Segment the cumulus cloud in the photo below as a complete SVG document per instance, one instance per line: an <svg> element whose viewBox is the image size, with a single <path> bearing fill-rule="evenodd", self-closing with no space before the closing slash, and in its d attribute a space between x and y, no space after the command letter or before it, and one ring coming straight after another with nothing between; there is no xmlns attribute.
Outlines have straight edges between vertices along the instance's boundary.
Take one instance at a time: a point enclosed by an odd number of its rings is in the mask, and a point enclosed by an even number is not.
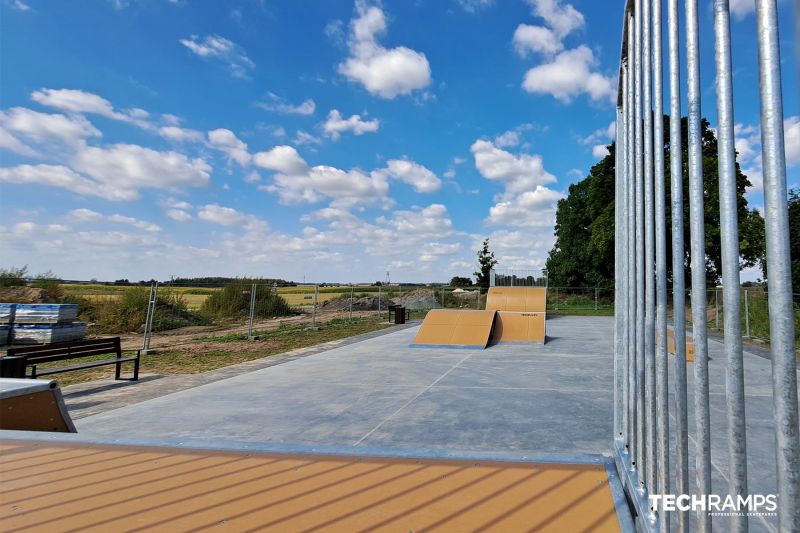
<svg viewBox="0 0 800 533"><path fill-rule="evenodd" d="M763 178L761 136L760 126L754 125L736 124L734 128L735 146L738 155L737 160L741 165L742 171L749 179L752 185L747 189L750 193L763 191ZM783 124L784 128L785 160L787 166L792 167L800 165L800 115L795 115L785 119Z"/></svg>
<svg viewBox="0 0 800 533"><path fill-rule="evenodd" d="M351 81L361 83L369 93L391 100L399 95L406 95L431 84L431 70L427 58L423 53L401 46L389 49L382 46L378 41L378 37L387 31L386 16L380 7L368 4L365 0L356 0L356 17L351 23L351 30L348 42L350 55L338 68L339 72Z"/></svg>
<svg viewBox="0 0 800 533"><path fill-rule="evenodd" d="M531 52L535 52L550 55L557 53L563 48L562 43L558 36L551 29L541 26L537 26L520 24L515 31L513 38L513 43L516 51L523 58L528 56Z"/></svg>
<svg viewBox="0 0 800 533"><path fill-rule="evenodd" d="M83 196L95 196L117 201L137 199L138 195L135 190L118 188L106 182L91 180L77 173L68 167L61 165L40 164L36 165L23 164L13 167L0 168L0 182L19 184L35 184L63 188Z"/></svg>
<svg viewBox="0 0 800 533"><path fill-rule="evenodd" d="M162 230L158 225L132 217L119 214L108 215L104 215L98 212L85 208L73 209L68 213L68 217L74 220L82 222L100 222L104 221L128 225L145 231L154 233Z"/></svg>
<svg viewBox="0 0 800 533"><path fill-rule="evenodd" d="M101 133L87 120L82 116L43 113L20 107L16 107L5 111L0 111L0 146L23 155L34 155L36 152L22 141L21 138L30 143L41 144L54 140L74 147L83 143L85 139L92 137L100 137Z"/></svg>
<svg viewBox="0 0 800 533"><path fill-rule="evenodd" d="M501 225L521 227L544 227L553 225L555 218L555 208L557 201L564 196L546 187L546 184L556 182L556 177L545 170L541 157L537 155L522 154L516 155L504 150L487 140L479 140L472 144L471 150L475 159L475 167L484 178L501 183L505 189L495 199L496 203L491 208L486 222L492 225Z"/></svg>
<svg viewBox="0 0 800 533"><path fill-rule="evenodd" d="M178 209L170 209L165 213L169 218L178 222L185 222L193 219L192 215L185 211Z"/></svg>
<svg viewBox="0 0 800 533"><path fill-rule="evenodd" d="M540 17L546 21L548 25L552 28L558 37L562 38L577 29L583 26L585 22L583 15L570 4L565 4L560 0L526 0L531 7L534 15Z"/></svg>
<svg viewBox="0 0 800 533"><path fill-rule="evenodd" d="M256 102L256 106L265 110L284 114L313 115L316 109L316 105L313 99L305 99L302 103L294 105L287 102L279 96L271 92L267 94L268 102Z"/></svg>
<svg viewBox="0 0 800 533"><path fill-rule="evenodd" d="M203 133L199 131L187 128L183 128L175 125L161 126L158 130L159 135L171 141L178 142L199 142L203 141L204 137Z"/></svg>
<svg viewBox="0 0 800 533"><path fill-rule="evenodd" d="M374 173L368 175L357 169L346 171L331 166L319 165L297 174L276 174L273 183L259 188L278 195L281 202L285 204L306 203L317 203L326 198L330 199L335 206L350 206L360 203L372 203L385 197L388 190L387 177L381 173Z"/></svg>
<svg viewBox="0 0 800 533"><path fill-rule="evenodd" d="M374 172L384 173L393 178L406 183L412 186L416 192L425 193L432 193L438 191L441 187L441 180L431 171L422 165L406 159L388 161L385 169L378 170Z"/></svg>
<svg viewBox="0 0 800 533"><path fill-rule="evenodd" d="M800 165L800 116L793 116L788 118L784 121L786 164L792 166Z"/></svg>
<svg viewBox="0 0 800 533"><path fill-rule="evenodd" d="M523 154L515 155L498 147L489 140L477 140L471 147L471 151L475 159L475 167L483 177L503 184L505 188L504 196L507 197L533 190L539 185L556 182L556 178L545 170L540 156L536 155Z"/></svg>
<svg viewBox="0 0 800 533"><path fill-rule="evenodd" d="M755 11L755 0L730 0L729 9L736 19L741 20L747 17L747 16Z"/></svg>
<svg viewBox="0 0 800 533"><path fill-rule="evenodd" d="M218 35L208 35L201 39L198 35L193 35L188 38L180 39L179 42L197 56L207 60L215 60L226 64L232 76L239 78L247 78L251 70L255 67L255 63L251 60L240 46L230 40Z"/></svg>
<svg viewBox="0 0 800 533"><path fill-rule="evenodd" d="M249 216L234 209L229 207L224 207L215 203L202 206L198 211L198 218L205 221L224 226L244 226L249 220Z"/></svg>
<svg viewBox="0 0 800 533"><path fill-rule="evenodd" d="M204 186L209 183L211 168L202 158L190 159L186 155L172 151L163 152L131 144L116 144L105 148L93 147L86 147L76 153L70 160L72 169L91 177L98 185L103 193L98 195L115 199L138 199L138 190L142 188L168 189Z"/></svg>
<svg viewBox="0 0 800 533"><path fill-rule="evenodd" d="M234 161L241 166L245 166L249 164L251 159L247 144L240 140L231 130L220 128L208 132L208 142L211 147L226 154L230 160Z"/></svg>
<svg viewBox="0 0 800 533"><path fill-rule="evenodd" d="M577 95L586 94L594 101L614 98L616 94L612 79L597 72L592 72L597 62L591 49L584 45L574 49L561 52L550 62L539 65L528 70L524 78L522 86L528 93L549 94L564 103L570 103Z"/></svg>
<svg viewBox="0 0 800 533"><path fill-rule="evenodd" d="M79 90L67 89L54 89L44 88L32 93L31 97L35 102L48 107L53 107L65 111L76 113L85 113L96 114L118 120L127 120L126 115L115 111L113 107L109 101L95 94Z"/></svg>
<svg viewBox="0 0 800 533"><path fill-rule="evenodd" d="M600 144L592 147L592 155L596 158L603 158L609 154L608 145L604 144Z"/></svg>
<svg viewBox="0 0 800 533"><path fill-rule="evenodd" d="M351 132L355 135L361 135L368 132L375 132L379 129L380 123L379 119L363 120L359 114L351 115L348 119L343 118L341 114L336 108L329 112L327 119L323 125L323 130L326 135L335 140L339 139L342 133Z"/></svg>
<svg viewBox="0 0 800 533"><path fill-rule="evenodd" d="M296 149L290 146L283 145L275 147L268 151L260 152L254 155L253 161L256 166L277 172L285 174L295 175L304 173L308 170L308 166L304 159L299 155Z"/></svg>

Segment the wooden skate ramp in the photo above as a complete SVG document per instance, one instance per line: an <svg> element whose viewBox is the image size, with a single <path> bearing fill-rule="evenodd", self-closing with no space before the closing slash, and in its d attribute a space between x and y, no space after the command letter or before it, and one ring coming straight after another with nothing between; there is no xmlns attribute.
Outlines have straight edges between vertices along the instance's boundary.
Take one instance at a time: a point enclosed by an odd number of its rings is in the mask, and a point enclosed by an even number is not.
<svg viewBox="0 0 800 533"><path fill-rule="evenodd" d="M603 463L571 463L462 460L206 450L165 447L107 445L57 441L9 440L0 440L0 520L4 531L98 531L251 531L488 531L605 532L632 531L631 517L622 510L619 482Z"/></svg>
<svg viewBox="0 0 800 533"><path fill-rule="evenodd" d="M58 432L76 432L74 425L64 403L57 381L45 380L0 378L0 430L12 430ZM0 473L0 481L2 481L2 473Z"/></svg>
<svg viewBox="0 0 800 533"><path fill-rule="evenodd" d="M503 343L545 343L545 327L546 317L545 313L514 312L508 311L498 311L496 315L494 328L492 336L492 344Z"/></svg>
<svg viewBox="0 0 800 533"><path fill-rule="evenodd" d="M543 287L491 287L488 292L486 308L488 310L542 313L546 312L546 305L547 289Z"/></svg>
<svg viewBox="0 0 800 533"><path fill-rule="evenodd" d="M411 346L417 347L477 348L482 349L486 347L490 340L496 311L466 310L451 310L437 309L428 312Z"/></svg>

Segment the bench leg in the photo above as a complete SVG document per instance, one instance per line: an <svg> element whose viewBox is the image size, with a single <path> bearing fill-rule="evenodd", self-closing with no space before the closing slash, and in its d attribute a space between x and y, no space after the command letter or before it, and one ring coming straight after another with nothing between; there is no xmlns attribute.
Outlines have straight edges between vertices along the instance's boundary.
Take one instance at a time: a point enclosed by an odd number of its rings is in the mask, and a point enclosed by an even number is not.
<svg viewBox="0 0 800 533"><path fill-rule="evenodd" d="M120 380L121 378L121 368L122 364L121 362L117 362L115 366L116 369L115 374L115 380Z"/></svg>
<svg viewBox="0 0 800 533"><path fill-rule="evenodd" d="M134 374L133 379L134 381L138 381L139 371L140 359L141 358L137 357L134 362Z"/></svg>

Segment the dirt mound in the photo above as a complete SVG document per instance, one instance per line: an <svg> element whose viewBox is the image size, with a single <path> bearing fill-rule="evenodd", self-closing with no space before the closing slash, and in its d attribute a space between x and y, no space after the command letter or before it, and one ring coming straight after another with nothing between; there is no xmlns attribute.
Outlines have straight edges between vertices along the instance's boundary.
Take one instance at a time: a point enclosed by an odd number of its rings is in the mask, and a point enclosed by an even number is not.
<svg viewBox="0 0 800 533"><path fill-rule="evenodd" d="M408 309L425 309L440 308L441 306L434 293L433 289L423 288L407 292L400 296L393 299L397 304L405 306Z"/></svg>
<svg viewBox="0 0 800 533"><path fill-rule="evenodd" d="M43 291L42 289L23 286L17 287L8 287L0 288L0 302L5 303L42 303L45 301Z"/></svg>
<svg viewBox="0 0 800 533"><path fill-rule="evenodd" d="M370 311L379 309L379 297L361 297L352 299L352 309L355 311ZM335 310L348 311L350 308L350 297L344 297L325 301L319 307L324 310ZM386 310L389 305L394 305L396 301L380 298L380 310Z"/></svg>

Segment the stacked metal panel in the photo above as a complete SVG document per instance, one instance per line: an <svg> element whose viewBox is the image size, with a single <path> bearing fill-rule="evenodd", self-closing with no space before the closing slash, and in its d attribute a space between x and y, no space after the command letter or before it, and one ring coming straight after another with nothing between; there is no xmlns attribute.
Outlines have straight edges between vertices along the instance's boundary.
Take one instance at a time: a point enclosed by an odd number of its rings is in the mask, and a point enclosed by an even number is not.
<svg viewBox="0 0 800 533"><path fill-rule="evenodd" d="M73 322L77 317L78 308L76 304L17 304L13 324L63 324Z"/></svg>
<svg viewBox="0 0 800 533"><path fill-rule="evenodd" d="M0 303L0 324L12 324L14 321L15 310L17 304Z"/></svg>
<svg viewBox="0 0 800 533"><path fill-rule="evenodd" d="M1 303L0 308L0 345L11 344L44 344L79 340L85 338L86 328L86 323L76 321L78 308L76 304L13 304Z"/></svg>

